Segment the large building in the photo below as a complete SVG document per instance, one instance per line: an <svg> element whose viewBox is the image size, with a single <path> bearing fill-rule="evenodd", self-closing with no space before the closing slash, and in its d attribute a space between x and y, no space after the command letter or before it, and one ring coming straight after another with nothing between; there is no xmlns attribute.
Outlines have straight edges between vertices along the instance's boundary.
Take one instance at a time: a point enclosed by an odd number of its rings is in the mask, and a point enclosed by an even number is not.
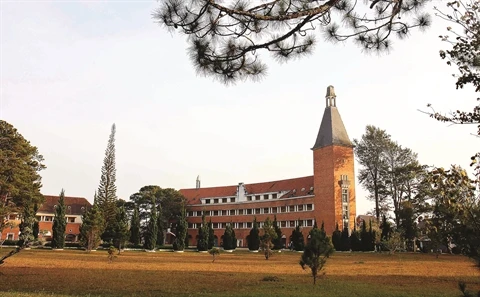
<svg viewBox="0 0 480 297"><path fill-rule="evenodd" d="M283 244L288 245L290 235L296 226L301 225L305 238L316 220L319 226L324 221L326 232L330 235L334 230L337 223L340 228L354 229L356 210L354 174L354 156L353 147L336 106L336 97L333 86L328 86L326 97L326 105L316 140L312 149L313 153L313 175L284 180L247 184L241 183L237 185L205 188L201 188L199 177L195 188L179 190L187 199L188 230L189 244L197 244L198 228L201 224L203 213L212 221L217 244L221 243L221 238L228 223L233 223L239 247L246 247L248 235L255 217L261 228L266 219L276 216L283 233Z"/></svg>
<svg viewBox="0 0 480 297"><path fill-rule="evenodd" d="M91 205L86 198L74 197L65 197L64 200L66 208L66 218L67 222L65 236L66 241L74 242L78 240L80 232L80 227L82 223L82 215L86 208L90 208ZM42 238L46 240L51 240L52 233L53 221L55 214L55 209L58 203L59 197L55 196L44 195L45 201L39 208L36 214L36 217L39 223L39 238ZM0 240L19 240L20 231L19 226L21 222L20 215L15 213L10 215L9 219L11 226L4 229L0 234Z"/></svg>

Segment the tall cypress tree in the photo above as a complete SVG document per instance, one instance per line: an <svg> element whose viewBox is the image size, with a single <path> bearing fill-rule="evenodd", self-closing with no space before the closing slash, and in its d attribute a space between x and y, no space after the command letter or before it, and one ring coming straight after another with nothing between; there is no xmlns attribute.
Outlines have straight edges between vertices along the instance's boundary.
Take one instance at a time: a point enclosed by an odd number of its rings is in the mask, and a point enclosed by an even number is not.
<svg viewBox="0 0 480 297"><path fill-rule="evenodd" d="M188 225L186 217L186 209L182 206L181 215L179 219L179 222L177 223L176 238L173 245L174 250L181 251L185 250L185 239L187 235L187 231Z"/></svg>
<svg viewBox="0 0 480 297"><path fill-rule="evenodd" d="M164 231L165 229L163 209L162 208L161 203L159 203L157 209L157 246L159 246L163 245L165 240L164 235Z"/></svg>
<svg viewBox="0 0 480 297"><path fill-rule="evenodd" d="M130 228L130 237L129 241L133 244L135 245L139 245L141 241L140 221L138 206L139 205L135 205L133 214L131 219Z"/></svg>
<svg viewBox="0 0 480 297"><path fill-rule="evenodd" d="M337 221L335 230L332 235L332 242L334 247L336 251L343 251L341 244L341 241L342 233L339 229L339 226Z"/></svg>
<svg viewBox="0 0 480 297"><path fill-rule="evenodd" d="M155 198L153 195L150 211L150 218L147 227L145 238L144 248L150 250L154 250L156 246L157 234L157 216Z"/></svg>
<svg viewBox="0 0 480 297"><path fill-rule="evenodd" d="M102 239L107 242L113 240L114 228L116 217L116 202L117 198L115 181L116 182L115 150L115 139L116 127L113 123L111 130L111 134L110 134L101 171L101 175L100 184L97 193L97 201L104 218L105 224L105 230L102 235Z"/></svg>
<svg viewBox="0 0 480 297"><path fill-rule="evenodd" d="M206 222L205 214L203 212L202 217L202 223L198 230L197 250L200 251L207 251L208 247L208 239L209 235L208 230L208 226Z"/></svg>
<svg viewBox="0 0 480 297"><path fill-rule="evenodd" d="M236 240L234 231L232 227L232 223L228 224L227 223L223 237L223 246L224 250L234 250L236 247Z"/></svg>
<svg viewBox="0 0 480 297"><path fill-rule="evenodd" d="M215 241L213 225L210 218L208 225L208 249L210 249L215 246Z"/></svg>
<svg viewBox="0 0 480 297"><path fill-rule="evenodd" d="M87 210L82 216L82 224L80 228L81 240L88 252L96 248L100 243L100 237L104 230L105 222L101 211L98 206L98 204L94 202L93 207Z"/></svg>
<svg viewBox="0 0 480 297"><path fill-rule="evenodd" d="M128 224L128 219L125 208L126 207L122 206L118 208L117 207L117 212L115 225L114 230L114 236L113 240L114 246L118 248L120 254L121 249L125 246L125 243L128 239L130 235L130 232Z"/></svg>
<svg viewBox="0 0 480 297"><path fill-rule="evenodd" d="M257 217L254 217L252 229L250 231L248 239L248 246L249 250L256 251L260 248L260 241L258 225L256 218Z"/></svg>
<svg viewBox="0 0 480 297"><path fill-rule="evenodd" d="M273 225L274 230L277 235L276 237L273 241L273 245L274 245L273 249L275 250L279 250L283 248L282 241L282 232L278 224L277 219L275 214L274 218Z"/></svg>
<svg viewBox="0 0 480 297"><path fill-rule="evenodd" d="M35 217L33 225L33 236L35 240L38 240L38 236L40 231L39 228L39 222L37 218ZM33 213L36 215L38 211L38 205L36 202L33 209Z"/></svg>
<svg viewBox="0 0 480 297"><path fill-rule="evenodd" d="M296 251L303 251L305 246L305 242L303 234L300 229L300 226L298 226L292 231L291 240L293 245L293 249ZM313 227L317 229L319 229L315 227L315 226Z"/></svg>
<svg viewBox="0 0 480 297"><path fill-rule="evenodd" d="M355 226L353 231L350 236L350 240L351 248L352 251L360 251L362 250L362 246L359 233L356 229L356 226Z"/></svg>
<svg viewBox="0 0 480 297"><path fill-rule="evenodd" d="M339 250L346 251L350 251L351 247L350 241L349 232L348 228L344 228L342 231L341 236L341 249Z"/></svg>
<svg viewBox="0 0 480 297"><path fill-rule="evenodd" d="M62 188L59 198L58 203L56 206L55 215L53 223L53 233L51 245L53 249L63 249L65 244L65 240L66 220L66 209L64 199L64 191Z"/></svg>

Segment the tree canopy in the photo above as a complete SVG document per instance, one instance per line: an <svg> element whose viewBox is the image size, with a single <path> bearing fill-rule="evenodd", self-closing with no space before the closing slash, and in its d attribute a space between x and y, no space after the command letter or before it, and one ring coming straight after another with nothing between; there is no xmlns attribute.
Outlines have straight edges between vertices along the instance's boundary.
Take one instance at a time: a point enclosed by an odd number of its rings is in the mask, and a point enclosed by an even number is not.
<svg viewBox="0 0 480 297"><path fill-rule="evenodd" d="M364 1L336 0L324 1L294 0L252 1L240 0L220 2L211 0L166 0L153 12L153 17L164 27L187 36L189 43L188 53L197 71L204 75L210 75L226 83L248 78L254 78L265 74L266 66L260 59L260 50L269 51L279 62L311 53L317 41L317 35L323 35L327 40L338 41L353 39L364 50L384 51L390 48L390 40L393 35L403 39L409 34L412 28L422 28L428 26L430 22L429 15L423 13L423 7L427 0L370 0Z"/></svg>

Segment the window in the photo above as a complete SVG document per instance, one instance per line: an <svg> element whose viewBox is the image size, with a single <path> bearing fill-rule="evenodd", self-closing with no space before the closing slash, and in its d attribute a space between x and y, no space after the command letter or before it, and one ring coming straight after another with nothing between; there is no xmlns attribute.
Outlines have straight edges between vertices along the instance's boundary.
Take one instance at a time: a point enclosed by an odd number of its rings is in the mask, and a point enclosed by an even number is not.
<svg viewBox="0 0 480 297"><path fill-rule="evenodd" d="M298 222L298 226L303 227L303 220L299 220Z"/></svg>
<svg viewBox="0 0 480 297"><path fill-rule="evenodd" d="M260 208L256 208L255 210L255 214L260 214Z"/></svg>
<svg viewBox="0 0 480 297"><path fill-rule="evenodd" d="M290 221L289 223L289 227L295 227L295 221Z"/></svg>
<svg viewBox="0 0 480 297"><path fill-rule="evenodd" d="M75 223L75 217L69 217L68 220L69 223Z"/></svg>
<svg viewBox="0 0 480 297"><path fill-rule="evenodd" d="M238 215L243 215L244 214L244 210L243 209L239 209L238 211Z"/></svg>
<svg viewBox="0 0 480 297"><path fill-rule="evenodd" d="M289 212L295 212L295 207L296 206L293 205L289 206Z"/></svg>
<svg viewBox="0 0 480 297"><path fill-rule="evenodd" d="M342 200L344 203L348 203L348 189L342 189Z"/></svg>
<svg viewBox="0 0 480 297"><path fill-rule="evenodd" d="M219 199L214 199L214 202L215 204L219 202Z"/></svg>
<svg viewBox="0 0 480 297"><path fill-rule="evenodd" d="M247 209L247 215L251 215L253 213L252 210L253 209Z"/></svg>
<svg viewBox="0 0 480 297"><path fill-rule="evenodd" d="M288 209L284 206L282 206L280 210L281 213L285 213L287 210Z"/></svg>
<svg viewBox="0 0 480 297"><path fill-rule="evenodd" d="M234 198L230 198L230 202L233 203L234 203L236 199Z"/></svg>
<svg viewBox="0 0 480 297"><path fill-rule="evenodd" d="M229 215L233 216L234 214L235 216L235 210L230 210L229 213Z"/></svg>
<svg viewBox="0 0 480 297"><path fill-rule="evenodd" d="M219 223L213 223L212 227L215 229L217 229L219 227L218 224Z"/></svg>
<svg viewBox="0 0 480 297"><path fill-rule="evenodd" d="M270 213L269 212L269 208L264 208L264 209L263 213L266 214Z"/></svg>
<svg viewBox="0 0 480 297"><path fill-rule="evenodd" d="M222 215L222 216L226 216L227 214L227 210L223 210L221 211Z"/></svg>
<svg viewBox="0 0 480 297"><path fill-rule="evenodd" d="M307 211L309 211L313 210L313 204L307 204L306 207Z"/></svg>
<svg viewBox="0 0 480 297"><path fill-rule="evenodd" d="M303 211L304 209L304 205L298 205L297 208L298 211Z"/></svg>
<svg viewBox="0 0 480 297"><path fill-rule="evenodd" d="M277 213L277 207L272 207L272 211L270 212L274 213Z"/></svg>
<svg viewBox="0 0 480 297"><path fill-rule="evenodd" d="M343 207L343 211L346 212L348 212L348 205L344 205Z"/></svg>
<svg viewBox="0 0 480 297"><path fill-rule="evenodd" d="M252 201L252 196L247 196L247 201Z"/></svg>
<svg viewBox="0 0 480 297"><path fill-rule="evenodd" d="M255 200L260 200L260 195L256 195L255 198Z"/></svg>
<svg viewBox="0 0 480 297"><path fill-rule="evenodd" d="M349 228L349 224L348 220L344 220L343 224L343 228Z"/></svg>
<svg viewBox="0 0 480 297"><path fill-rule="evenodd" d="M264 196L264 200L268 200L269 198L269 194L265 194Z"/></svg>
<svg viewBox="0 0 480 297"><path fill-rule="evenodd" d="M243 222L239 222L238 224L238 228L241 228L239 229L244 228L244 223Z"/></svg>
<svg viewBox="0 0 480 297"><path fill-rule="evenodd" d="M205 204L210 204L210 199L206 199L205 202Z"/></svg>
<svg viewBox="0 0 480 297"><path fill-rule="evenodd" d="M288 222L284 221L281 221L281 227L286 227L286 223Z"/></svg>
<svg viewBox="0 0 480 297"><path fill-rule="evenodd" d="M247 228L252 228L252 222L247 222Z"/></svg>
<svg viewBox="0 0 480 297"><path fill-rule="evenodd" d="M193 228L193 223L188 223L188 227L189 229Z"/></svg>
<svg viewBox="0 0 480 297"><path fill-rule="evenodd" d="M272 199L277 199L277 194L275 193L273 194L272 195Z"/></svg>
<svg viewBox="0 0 480 297"><path fill-rule="evenodd" d="M218 216L219 215L219 211L218 210L214 210L213 212L213 216Z"/></svg>
<svg viewBox="0 0 480 297"><path fill-rule="evenodd" d="M227 203L227 201L228 203L227 198L222 198L222 203Z"/></svg>
<svg viewBox="0 0 480 297"><path fill-rule="evenodd" d="M188 214L189 217L193 217L194 216L194 212L193 211L189 211Z"/></svg>
<svg viewBox="0 0 480 297"><path fill-rule="evenodd" d="M14 240L14 234L12 233L7 233L7 240Z"/></svg>
<svg viewBox="0 0 480 297"><path fill-rule="evenodd" d="M313 226L313 220L306 220L306 226L310 227Z"/></svg>
<svg viewBox="0 0 480 297"><path fill-rule="evenodd" d="M197 211L196 214L196 216L202 216L202 215L201 211Z"/></svg>

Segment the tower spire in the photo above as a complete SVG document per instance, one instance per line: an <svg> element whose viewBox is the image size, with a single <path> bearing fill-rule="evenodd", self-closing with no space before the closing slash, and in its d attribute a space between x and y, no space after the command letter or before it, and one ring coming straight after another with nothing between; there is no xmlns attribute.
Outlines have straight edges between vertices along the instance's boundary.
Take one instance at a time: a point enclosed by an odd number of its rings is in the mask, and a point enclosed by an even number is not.
<svg viewBox="0 0 480 297"><path fill-rule="evenodd" d="M336 106L336 96L335 92L334 87L330 85L327 87L326 98L326 106L320 127L315 144L312 150L332 145L344 146L351 147L352 143L349 138L348 135Z"/></svg>

